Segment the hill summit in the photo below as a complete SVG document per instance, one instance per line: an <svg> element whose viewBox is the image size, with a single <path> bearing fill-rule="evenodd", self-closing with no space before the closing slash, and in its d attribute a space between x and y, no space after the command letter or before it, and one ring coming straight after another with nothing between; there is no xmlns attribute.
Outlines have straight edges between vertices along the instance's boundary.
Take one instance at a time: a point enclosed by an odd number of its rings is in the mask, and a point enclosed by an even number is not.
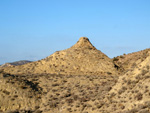
<svg viewBox="0 0 150 113"><path fill-rule="evenodd" d="M74 48L81 49L96 49L91 43L87 37L81 37L77 43L70 48L72 49L76 49Z"/></svg>
<svg viewBox="0 0 150 113"><path fill-rule="evenodd" d="M8 73L19 74L28 74L26 73L35 74L41 74L45 73L50 74L54 74L73 75L101 75L112 74L116 74L116 70L114 67L114 65L112 59L108 58L105 54L95 48L91 43L87 37L81 37L77 43L70 48L65 50L59 51L58 51L44 59L34 62L30 63L20 66L15 66L11 68L4 69L4 71Z"/></svg>

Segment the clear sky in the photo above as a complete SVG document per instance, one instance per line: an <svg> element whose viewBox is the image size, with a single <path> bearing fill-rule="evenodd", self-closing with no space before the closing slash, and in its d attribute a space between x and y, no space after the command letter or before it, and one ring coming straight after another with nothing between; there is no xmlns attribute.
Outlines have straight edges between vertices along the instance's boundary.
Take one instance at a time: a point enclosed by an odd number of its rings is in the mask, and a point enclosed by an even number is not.
<svg viewBox="0 0 150 113"><path fill-rule="evenodd" d="M21 60L39 60L48 56L58 50L62 50L70 47L76 43L80 37L84 36L89 38L93 45L104 53L111 58L115 56L120 55L124 53L128 53L135 52L140 50L145 49L150 47L150 0L0 0L0 59L0 64Z"/></svg>

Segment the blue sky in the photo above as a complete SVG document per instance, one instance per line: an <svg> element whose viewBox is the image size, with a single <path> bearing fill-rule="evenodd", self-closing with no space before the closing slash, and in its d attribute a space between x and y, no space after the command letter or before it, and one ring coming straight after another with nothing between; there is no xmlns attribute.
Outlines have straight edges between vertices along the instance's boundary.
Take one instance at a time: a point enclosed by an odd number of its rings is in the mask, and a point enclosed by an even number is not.
<svg viewBox="0 0 150 113"><path fill-rule="evenodd" d="M58 50L62 50L70 47L76 43L80 37L85 36L89 38L93 45L104 53L111 58L115 56L120 55L124 53L129 53L134 52L145 49L150 47L150 0L0 0L0 59L0 64L21 60L39 60L48 56Z"/></svg>

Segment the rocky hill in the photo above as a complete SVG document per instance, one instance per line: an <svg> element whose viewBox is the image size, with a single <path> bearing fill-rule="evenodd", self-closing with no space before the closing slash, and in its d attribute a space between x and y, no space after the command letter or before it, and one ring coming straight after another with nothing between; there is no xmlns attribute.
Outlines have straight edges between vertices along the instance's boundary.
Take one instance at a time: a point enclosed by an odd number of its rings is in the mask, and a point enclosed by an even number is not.
<svg viewBox="0 0 150 113"><path fill-rule="evenodd" d="M65 50L59 51L58 51L44 59L38 61L23 65L19 66L11 67L4 69L5 72L15 74L22 74L26 73L33 74L48 74L46 73L53 74L74 75L100 75L117 74L116 68L114 66L112 59L108 58L105 54L98 50L90 43L89 39L85 37L81 37L77 43L70 48Z"/></svg>
<svg viewBox="0 0 150 113"><path fill-rule="evenodd" d="M44 59L34 62L29 63L22 65L16 66L6 67L0 70L0 112L5 113L150 113L150 49L146 49L138 52L127 54L122 55L111 59L104 54L100 51L95 48L90 42L88 38L82 36L77 43L70 48L62 51L58 51Z"/></svg>

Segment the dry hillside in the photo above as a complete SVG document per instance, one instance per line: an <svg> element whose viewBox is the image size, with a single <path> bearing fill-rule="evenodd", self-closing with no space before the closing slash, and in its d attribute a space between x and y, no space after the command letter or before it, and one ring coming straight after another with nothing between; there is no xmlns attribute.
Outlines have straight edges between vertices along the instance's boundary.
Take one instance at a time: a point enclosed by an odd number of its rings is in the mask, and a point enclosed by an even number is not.
<svg viewBox="0 0 150 113"><path fill-rule="evenodd" d="M109 58L104 54L100 51L95 48L90 42L88 38L84 37L81 37L77 43L75 45L68 49L60 51L58 51L44 59L34 62L29 63L25 65L10 67L4 69L5 72L13 74L42 74L47 73L52 74L56 74L75 75L99 75L106 74L104 75L111 74L116 74L116 70L114 67L114 65L111 59Z"/></svg>
<svg viewBox="0 0 150 113"><path fill-rule="evenodd" d="M24 113L57 113L98 113L101 106L103 104L102 101L105 96L111 89L113 85L115 85L117 78L113 76L109 75L105 76L101 76L95 75L96 76L86 75L78 75L80 76L74 75L21 75L14 75L6 74L2 73L4 74L0 74L1 83L0 88L0 111L2 112L17 113L15 112Z"/></svg>
<svg viewBox="0 0 150 113"><path fill-rule="evenodd" d="M103 107L101 109L102 113L104 111L110 112L113 110L114 113L150 113L150 51L146 50L143 51L138 52L140 53L133 53L136 54L141 54L141 52L145 52L146 51L147 57L143 56L145 57L141 59L136 60L138 61L135 61L135 66L133 67L127 72L123 75L119 77L118 81L114 87L112 89L107 95L103 101L105 101L105 103ZM142 60L140 64L138 60Z"/></svg>
<svg viewBox="0 0 150 113"><path fill-rule="evenodd" d="M113 57L113 61L115 65L118 69L118 71L125 73L126 72L137 65L138 65L143 61L149 56L148 51L149 53L150 49L146 49L144 50L128 54L123 54L125 55L118 56L114 58Z"/></svg>
<svg viewBox="0 0 150 113"><path fill-rule="evenodd" d="M108 58L105 54L95 48L86 37L81 37L77 43L70 48L62 51L58 51L44 59L37 61L18 66L5 67L0 69L0 113L150 113L150 49L147 49L137 52L119 56L112 59Z"/></svg>

